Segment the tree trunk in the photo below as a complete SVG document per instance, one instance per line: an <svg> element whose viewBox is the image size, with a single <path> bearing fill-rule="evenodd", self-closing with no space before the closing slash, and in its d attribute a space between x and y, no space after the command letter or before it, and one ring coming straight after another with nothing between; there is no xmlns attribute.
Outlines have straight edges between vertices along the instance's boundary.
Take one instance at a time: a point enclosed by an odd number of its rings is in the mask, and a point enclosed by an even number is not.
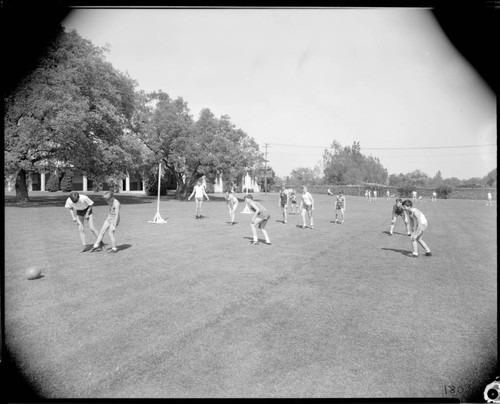
<svg viewBox="0 0 500 404"><path fill-rule="evenodd" d="M16 176L15 190L16 192L16 201L19 202L29 202L28 190L26 180L26 171L24 170L19 170Z"/></svg>
<svg viewBox="0 0 500 404"><path fill-rule="evenodd" d="M177 172L176 175L176 179L177 185L175 197L180 200L183 199L187 199L187 184L183 181L182 177L182 173Z"/></svg>

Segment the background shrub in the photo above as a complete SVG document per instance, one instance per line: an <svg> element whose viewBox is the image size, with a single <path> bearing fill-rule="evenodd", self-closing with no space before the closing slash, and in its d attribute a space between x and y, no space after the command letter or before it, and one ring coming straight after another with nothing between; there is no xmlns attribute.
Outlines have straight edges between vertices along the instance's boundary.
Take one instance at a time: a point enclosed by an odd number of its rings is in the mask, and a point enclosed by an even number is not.
<svg viewBox="0 0 500 404"><path fill-rule="evenodd" d="M453 187L452 187L448 185L442 185L436 189L437 196L440 198L444 199L448 199L451 194L453 191Z"/></svg>
<svg viewBox="0 0 500 404"><path fill-rule="evenodd" d="M156 174L150 174L145 180L145 190L147 194L148 195L153 196L157 196L158 194L158 175ZM167 190L168 182L165 177L164 175L161 179L160 188L160 195L167 195Z"/></svg>
<svg viewBox="0 0 500 404"><path fill-rule="evenodd" d="M408 198L412 196L412 193L415 189L415 187L406 185L403 185L397 188L397 190L400 198Z"/></svg>
<svg viewBox="0 0 500 404"><path fill-rule="evenodd" d="M51 173L47 182L46 186L46 190L50 192L57 192L59 189L59 180L60 176L59 172L55 171L56 172Z"/></svg>
<svg viewBox="0 0 500 404"><path fill-rule="evenodd" d="M63 192L71 192L73 189L73 177L74 175L72 171L65 171L62 178L60 183L60 187Z"/></svg>

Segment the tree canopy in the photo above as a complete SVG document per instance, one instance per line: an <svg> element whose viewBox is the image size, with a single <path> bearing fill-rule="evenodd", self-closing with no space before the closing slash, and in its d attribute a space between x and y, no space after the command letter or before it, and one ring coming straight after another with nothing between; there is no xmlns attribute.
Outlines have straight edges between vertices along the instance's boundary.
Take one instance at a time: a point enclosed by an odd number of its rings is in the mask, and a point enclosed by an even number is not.
<svg viewBox="0 0 500 404"><path fill-rule="evenodd" d="M35 67L5 99L4 125L5 129L4 150L6 172L16 175L16 196L22 200L28 200L25 178L27 172L55 167L68 167L85 170L90 178L101 178L118 173L125 173L130 166L139 163L137 157L137 145L132 138L126 137L126 130L133 115L136 101L135 89L136 83L131 78L115 69L105 58L106 49L94 46L91 42L82 38L74 31L67 32L61 27L58 35L46 50Z"/></svg>
<svg viewBox="0 0 500 404"><path fill-rule="evenodd" d="M325 149L323 156L323 162L325 182L343 185L364 183L362 182L386 184L388 176L387 170L383 167L378 158L371 156L366 156L361 153L361 148L360 143L355 141L352 146L348 146L342 147L338 141L333 140L330 149Z"/></svg>
<svg viewBox="0 0 500 404"><path fill-rule="evenodd" d="M228 116L217 117L207 108L202 109L196 122L192 117L186 102L182 98L172 99L167 93L161 91L151 93L146 95L140 118L140 124L136 126L136 132L152 153L151 159L163 162L177 182L177 197L182 198L186 197L193 185L203 176L212 183L220 174L226 183L236 183L244 174L246 170L255 170L263 159L256 142L241 129L237 129Z"/></svg>

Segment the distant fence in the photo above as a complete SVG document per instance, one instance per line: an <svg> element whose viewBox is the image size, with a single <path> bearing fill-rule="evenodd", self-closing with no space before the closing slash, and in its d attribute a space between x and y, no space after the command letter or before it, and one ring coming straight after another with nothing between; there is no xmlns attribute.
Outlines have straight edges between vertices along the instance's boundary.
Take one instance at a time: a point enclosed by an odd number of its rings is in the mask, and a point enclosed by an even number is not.
<svg viewBox="0 0 500 404"><path fill-rule="evenodd" d="M336 195L341 189L345 195L358 196L364 196L367 189L372 190L377 190L378 197L385 197L387 189L391 195L403 198L409 198L409 195L399 195L398 190L401 187L390 186L386 186L378 184L365 184L363 185L308 185L308 190L313 194L326 194L328 189ZM497 200L497 188L458 188L453 188L447 199L462 199L483 200L487 200L487 192L491 193L493 199ZM431 198L433 192L436 191L436 188L429 188L417 187L413 189L417 192L417 196L421 196L424 198ZM287 185L288 189L293 188L298 195L302 192L302 186ZM272 186L269 192L278 192L281 186Z"/></svg>

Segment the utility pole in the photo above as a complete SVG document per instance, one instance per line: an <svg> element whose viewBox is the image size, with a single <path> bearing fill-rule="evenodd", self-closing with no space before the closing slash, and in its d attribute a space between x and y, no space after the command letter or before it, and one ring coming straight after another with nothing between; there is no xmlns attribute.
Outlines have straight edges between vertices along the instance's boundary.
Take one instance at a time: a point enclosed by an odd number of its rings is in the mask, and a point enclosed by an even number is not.
<svg viewBox="0 0 500 404"><path fill-rule="evenodd" d="M264 183L265 193L267 196L267 151L268 145L269 144L265 143L265 166L264 179Z"/></svg>

